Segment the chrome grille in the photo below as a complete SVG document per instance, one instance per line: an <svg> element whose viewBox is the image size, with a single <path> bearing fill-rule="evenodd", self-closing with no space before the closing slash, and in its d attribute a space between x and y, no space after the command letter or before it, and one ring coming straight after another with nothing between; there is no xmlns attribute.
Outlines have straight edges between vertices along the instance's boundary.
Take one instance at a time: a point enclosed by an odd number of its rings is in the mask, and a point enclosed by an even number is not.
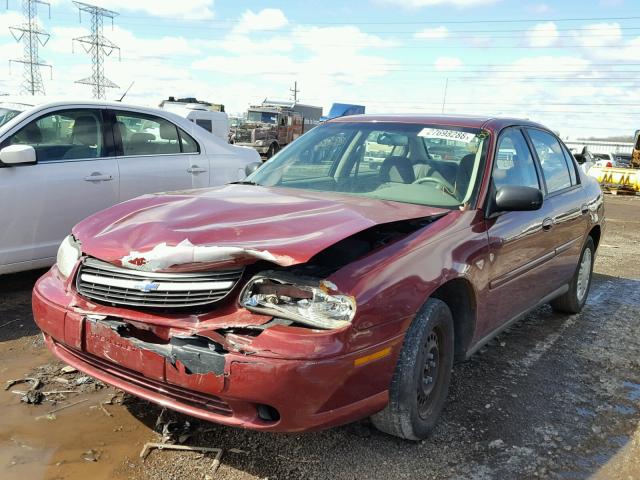
<svg viewBox="0 0 640 480"><path fill-rule="evenodd" d="M202 273L153 273L122 268L91 258L86 258L81 266L76 278L76 287L80 295L101 303L164 309L192 307L216 303L228 295L242 276L243 268L213 271Z"/></svg>

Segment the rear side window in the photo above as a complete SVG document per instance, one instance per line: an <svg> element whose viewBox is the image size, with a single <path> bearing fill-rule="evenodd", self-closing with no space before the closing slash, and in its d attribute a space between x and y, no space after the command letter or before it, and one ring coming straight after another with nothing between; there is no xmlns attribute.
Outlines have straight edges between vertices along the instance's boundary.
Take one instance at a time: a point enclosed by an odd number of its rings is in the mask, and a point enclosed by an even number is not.
<svg viewBox="0 0 640 480"><path fill-rule="evenodd" d="M562 150L566 160L568 167L572 185L576 185L578 182L577 174L576 171L575 160L572 154L562 145Z"/></svg>
<svg viewBox="0 0 640 480"><path fill-rule="evenodd" d="M4 142L2 146L15 145L30 145L35 149L37 161L43 163L57 161L91 159L98 158L106 156L103 140L103 126L102 115L99 110L77 109L52 112L41 117L29 123Z"/></svg>
<svg viewBox="0 0 640 480"><path fill-rule="evenodd" d="M182 153L199 153L199 148L197 142L189 135L181 129L178 129L179 131L181 143Z"/></svg>
<svg viewBox="0 0 640 480"><path fill-rule="evenodd" d="M574 184L569 170L569 166L558 141L555 137L548 133L540 130L532 129L528 129L527 131L535 149L540 162L547 187L548 193L553 193L570 187Z"/></svg>
<svg viewBox="0 0 640 480"><path fill-rule="evenodd" d="M510 128L503 133L500 137L493 170L493 181L496 188L508 185L511 186L525 186L539 189L540 185L534 161L525 139L521 131L516 128Z"/></svg>
<svg viewBox="0 0 640 480"><path fill-rule="evenodd" d="M175 125L167 120L151 115L139 114L132 112L115 112L115 126L122 140L123 156L175 154L181 153L181 144L178 129Z"/></svg>

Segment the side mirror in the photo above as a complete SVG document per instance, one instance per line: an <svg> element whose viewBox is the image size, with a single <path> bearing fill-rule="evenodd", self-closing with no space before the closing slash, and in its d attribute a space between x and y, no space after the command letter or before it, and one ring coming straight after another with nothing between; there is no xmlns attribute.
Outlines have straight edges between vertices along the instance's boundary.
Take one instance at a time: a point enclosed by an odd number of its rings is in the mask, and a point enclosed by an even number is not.
<svg viewBox="0 0 640 480"><path fill-rule="evenodd" d="M518 211L534 211L540 209L543 203L543 197L542 193L539 189L525 186L514 186L508 185L499 188L496 194L495 201L495 210L499 212Z"/></svg>
<svg viewBox="0 0 640 480"><path fill-rule="evenodd" d="M31 145L11 145L0 150L0 161L5 164L9 165L32 164L36 163L36 151Z"/></svg>
<svg viewBox="0 0 640 480"><path fill-rule="evenodd" d="M250 175L251 174L257 170L262 164L262 162L254 162L247 164L245 168L245 172L246 176Z"/></svg>

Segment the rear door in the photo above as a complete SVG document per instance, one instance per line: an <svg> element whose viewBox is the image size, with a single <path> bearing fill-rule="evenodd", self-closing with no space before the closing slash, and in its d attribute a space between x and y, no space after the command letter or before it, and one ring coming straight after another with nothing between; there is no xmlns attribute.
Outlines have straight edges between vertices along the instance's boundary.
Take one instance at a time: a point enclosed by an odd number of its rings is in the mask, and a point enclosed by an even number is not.
<svg viewBox="0 0 640 480"><path fill-rule="evenodd" d="M549 132L533 128L527 128L526 132L541 168L547 192L546 202L549 209L548 224L548 233L555 243L556 257L550 266L549 275L549 283L555 288L569 282L575 271L589 225L588 212L575 164L569 153L561 145L558 139Z"/></svg>
<svg viewBox="0 0 640 480"><path fill-rule="evenodd" d="M103 109L95 108L51 109L17 127L0 143L0 148L13 144L32 145L36 151L37 163L33 165L17 166L0 166L0 223L0 272L23 269L18 265L7 265L36 261L39 267L53 262L58 246L74 225L85 217L118 202L118 166L114 155L111 134L103 119Z"/></svg>
<svg viewBox="0 0 640 480"><path fill-rule="evenodd" d="M555 255L556 240L545 226L545 219L552 215L551 205L545 199L542 208L536 211L522 212L507 212L487 220L490 252L490 277L488 297L489 318L494 319L492 323L484 326L483 336L498 327L500 323L507 321L530 308L551 291L549 285L549 263ZM533 156L521 128L513 127L505 130L501 133L495 155L492 176L493 188L497 189L506 185L528 186L544 191L544 186Z"/></svg>
<svg viewBox="0 0 640 480"><path fill-rule="evenodd" d="M141 112L120 110L109 112L113 123L114 137L118 152L118 162L120 174L120 202L145 194L151 193L205 187L209 185L210 168L207 158L200 154L199 145L193 138L173 123L161 117Z"/></svg>

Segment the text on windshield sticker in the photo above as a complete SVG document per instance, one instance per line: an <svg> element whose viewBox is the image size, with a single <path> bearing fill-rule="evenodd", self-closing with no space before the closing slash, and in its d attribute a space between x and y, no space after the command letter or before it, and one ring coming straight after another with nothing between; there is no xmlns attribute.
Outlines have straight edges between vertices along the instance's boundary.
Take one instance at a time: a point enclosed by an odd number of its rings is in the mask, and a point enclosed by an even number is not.
<svg viewBox="0 0 640 480"><path fill-rule="evenodd" d="M475 141L476 136L475 134L461 131L444 129L432 128L423 128L418 134L418 136L426 138L434 139L438 139L451 140L460 142L465 143L470 143Z"/></svg>

